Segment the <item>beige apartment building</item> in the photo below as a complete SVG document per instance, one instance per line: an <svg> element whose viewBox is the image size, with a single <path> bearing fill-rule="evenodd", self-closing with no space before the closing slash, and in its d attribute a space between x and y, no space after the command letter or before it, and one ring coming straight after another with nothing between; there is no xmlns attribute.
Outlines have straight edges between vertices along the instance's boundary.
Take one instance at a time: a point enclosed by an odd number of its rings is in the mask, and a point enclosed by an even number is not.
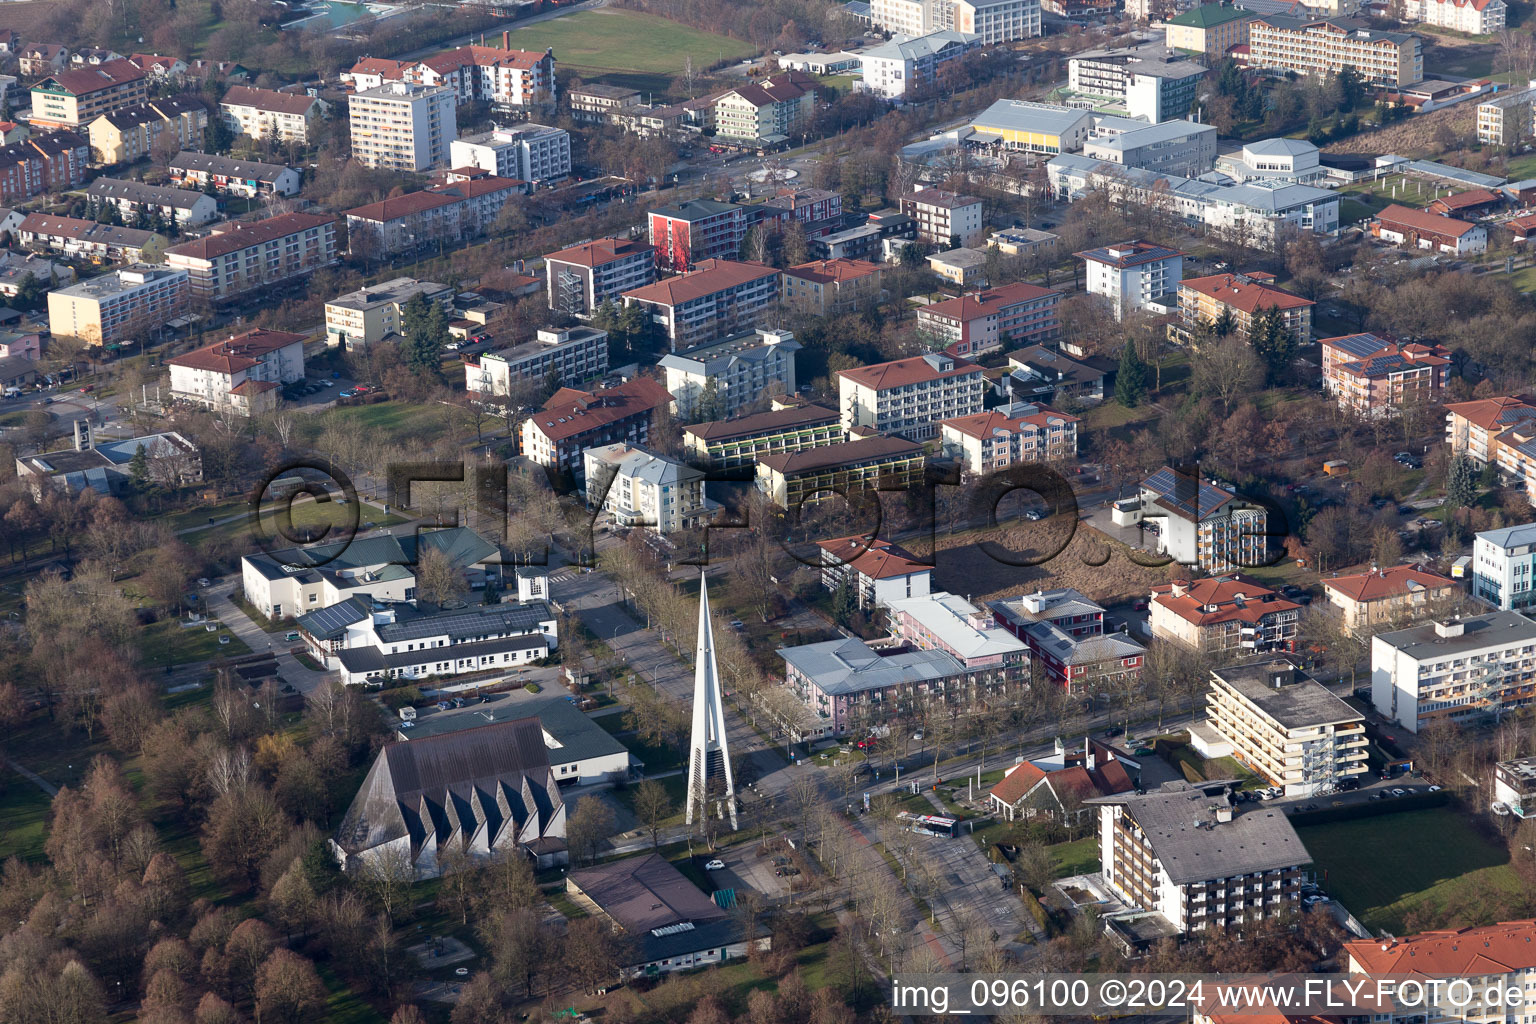
<svg viewBox="0 0 1536 1024"><path fill-rule="evenodd" d="M148 98L147 76L128 60L110 60L100 64L62 70L31 88L32 114L31 123L34 128L84 128L101 115L120 108L145 102Z"/></svg>
<svg viewBox="0 0 1536 1024"><path fill-rule="evenodd" d="M404 307L414 296L421 295L446 307L454 297L453 288L443 284L402 277L341 295L327 302L324 309L327 345L351 351L377 343L391 334L400 334Z"/></svg>
<svg viewBox="0 0 1536 1024"><path fill-rule="evenodd" d="M1501 396L1446 405L1446 441L1454 454L1464 454L1481 466L1497 461L1499 435L1524 422L1536 418L1536 406L1521 397Z"/></svg>
<svg viewBox="0 0 1536 1024"><path fill-rule="evenodd" d="M1361 27L1352 22L1323 18L1299 18L1282 15L1270 15L1253 20L1249 33L1249 64L1257 68L1285 70L1307 75L1328 76L1351 67L1369 83L1394 87L1409 86L1424 79L1421 38L1410 33L1377 31Z"/></svg>
<svg viewBox="0 0 1536 1024"><path fill-rule="evenodd" d="M113 345L125 340L143 342L167 321L188 312L188 277L184 270L135 264L48 293L48 310L50 330L54 336L77 338L92 346Z"/></svg>
<svg viewBox="0 0 1536 1024"><path fill-rule="evenodd" d="M166 261L169 266L187 271L194 297L217 302L336 263L336 218L330 214L288 213L253 222L234 222L208 236L167 248Z"/></svg>
<svg viewBox="0 0 1536 1024"><path fill-rule="evenodd" d="M279 91L236 85L228 88L220 102L221 117L238 134L254 140L268 138L284 142L308 143L311 124L325 115L326 105L321 99L301 93Z"/></svg>
<svg viewBox="0 0 1536 1024"><path fill-rule="evenodd" d="M1438 607L1452 601L1462 593L1462 588L1453 580L1413 565L1396 565L1384 569L1372 568L1365 572L1336 576L1323 580L1324 591L1330 603L1339 609L1346 626L1352 629L1368 627L1377 624L1427 618L1435 614Z"/></svg>

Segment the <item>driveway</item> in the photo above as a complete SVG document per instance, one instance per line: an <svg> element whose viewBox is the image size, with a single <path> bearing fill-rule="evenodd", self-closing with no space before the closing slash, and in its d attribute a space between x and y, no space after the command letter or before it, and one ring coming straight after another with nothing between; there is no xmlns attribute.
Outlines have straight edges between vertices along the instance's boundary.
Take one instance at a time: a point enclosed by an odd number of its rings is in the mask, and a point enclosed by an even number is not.
<svg viewBox="0 0 1536 1024"><path fill-rule="evenodd" d="M254 621L231 600L231 594L236 585L236 578L222 581L205 591L209 609L231 632L240 637L255 654L270 651L276 654L280 675L305 695L317 690L331 674L307 668L288 652L288 645L282 640L283 632L269 633Z"/></svg>

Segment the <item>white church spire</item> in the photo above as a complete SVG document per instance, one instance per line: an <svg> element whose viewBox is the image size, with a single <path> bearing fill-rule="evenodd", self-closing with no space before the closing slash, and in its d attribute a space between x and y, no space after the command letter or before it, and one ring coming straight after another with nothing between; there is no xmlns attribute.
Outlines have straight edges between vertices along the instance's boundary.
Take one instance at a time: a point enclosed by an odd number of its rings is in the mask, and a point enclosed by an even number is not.
<svg viewBox="0 0 1536 1024"><path fill-rule="evenodd" d="M717 800L723 800L733 831L738 827L734 783L727 745L726 726L707 590L707 581L701 571L698 643L695 664L695 679L686 812L686 824L693 824L696 807L701 815L708 814L709 784L712 779L723 780L723 789L713 794Z"/></svg>

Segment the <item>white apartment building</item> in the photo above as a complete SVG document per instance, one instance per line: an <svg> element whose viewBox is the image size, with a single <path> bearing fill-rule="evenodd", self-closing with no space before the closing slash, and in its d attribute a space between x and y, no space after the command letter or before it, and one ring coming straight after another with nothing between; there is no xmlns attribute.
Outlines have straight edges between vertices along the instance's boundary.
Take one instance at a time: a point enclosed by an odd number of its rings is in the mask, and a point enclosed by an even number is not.
<svg viewBox="0 0 1536 1024"><path fill-rule="evenodd" d="M276 409L281 385L304 379L303 335L257 328L170 359L166 363L170 370L172 398L202 405L215 411L251 416Z"/></svg>
<svg viewBox="0 0 1536 1024"><path fill-rule="evenodd" d="M704 495L704 472L679 461L628 443L616 443L586 450L584 455L587 504L589 508L601 507L619 526L644 528L665 535L696 527L707 519L715 506Z"/></svg>
<svg viewBox="0 0 1536 1024"><path fill-rule="evenodd" d="M854 83L856 91L866 92L894 102L903 101L918 89L937 84L948 69L966 55L980 48L980 36L949 30L941 30L913 38L898 37L885 44L863 51L859 56L862 77Z"/></svg>
<svg viewBox="0 0 1536 1024"><path fill-rule="evenodd" d="M622 293L654 283L656 279L655 248L642 240L610 237L579 244L544 256L549 308L575 315L589 313L607 301L622 302Z"/></svg>
<svg viewBox="0 0 1536 1024"><path fill-rule="evenodd" d="M1472 567L1472 595L1503 611L1526 611L1536 604L1536 532L1536 524L1523 524L1501 529L1480 532L1475 536Z"/></svg>
<svg viewBox="0 0 1536 1024"><path fill-rule="evenodd" d="M992 46L1041 35L1041 6L1039 0L870 0L870 23L891 33L915 37L938 31L948 30L978 35L983 46Z"/></svg>
<svg viewBox="0 0 1536 1024"><path fill-rule="evenodd" d="M1136 310L1149 309L1155 305L1176 308L1178 284L1182 279L1183 252L1152 243L1136 240L1092 249L1076 254L1085 263L1087 292L1105 297L1112 304L1117 320Z"/></svg>
<svg viewBox="0 0 1536 1024"><path fill-rule="evenodd" d="M218 225L210 235L170 247L165 251L167 266L187 271L193 296L212 301L220 301L306 274L337 261L335 216L328 214L288 213L253 222L236 221Z"/></svg>
<svg viewBox="0 0 1536 1024"><path fill-rule="evenodd" d="M1153 125L1171 119L1189 115L1199 83L1209 72L1207 68L1192 61L1162 59L1162 51L1150 52L1129 48L1083 52L1068 59L1068 87L1071 92L1121 103L1130 117L1143 119Z"/></svg>
<svg viewBox="0 0 1536 1024"><path fill-rule="evenodd" d="M235 133L253 140L268 139L307 145L311 124L325 115L327 105L321 100L303 93L283 92L240 85L234 85L226 90L219 105L222 117Z"/></svg>
<svg viewBox="0 0 1536 1024"><path fill-rule="evenodd" d="M1217 128L1181 119L1124 131L1107 137L1095 135L1086 140L1083 147L1084 157L1127 167L1186 177L1197 177L1211 170L1216 159Z"/></svg>
<svg viewBox="0 0 1536 1024"><path fill-rule="evenodd" d="M184 314L189 308L190 298L187 273L182 270L138 264L134 264L48 293L49 330L56 337L77 338L92 346L115 344L122 341L145 341L168 320Z"/></svg>
<svg viewBox="0 0 1536 1024"><path fill-rule="evenodd" d="M1477 133L1480 143L1497 146L1513 146L1536 135L1536 89L1527 88L1500 93L1479 104L1477 110Z"/></svg>
<svg viewBox="0 0 1536 1024"><path fill-rule="evenodd" d="M1207 697L1207 724L1230 746L1230 754L1289 796L1307 796L1334 791L1342 780L1361 777L1368 770L1364 716L1285 658L1262 663L1213 669Z"/></svg>
<svg viewBox="0 0 1536 1024"><path fill-rule="evenodd" d="M767 396L792 396L796 394L795 355L802 347L790 331L758 328L753 332L663 356L657 364L666 372L666 388L675 400L676 413L683 422L725 420Z"/></svg>
<svg viewBox="0 0 1536 1024"><path fill-rule="evenodd" d="M1114 502L1111 520L1118 526L1136 526L1148 522L1157 526L1155 547L1160 554L1167 554L1183 565L1196 566L1212 574L1265 565L1268 558L1267 512L1263 507L1246 505L1237 501L1234 493L1193 475L1164 466L1140 483L1137 497Z"/></svg>
<svg viewBox="0 0 1536 1024"><path fill-rule="evenodd" d="M84 192L93 212L110 205L114 207L124 224L133 225L140 218L153 218L164 224L173 224L180 228L197 227L218 218L218 204L216 198L204 193L164 186L151 186L140 182L100 176Z"/></svg>
<svg viewBox="0 0 1536 1024"><path fill-rule="evenodd" d="M1241 151L1218 157L1215 170L1240 182L1259 180L1281 183L1314 184L1326 178L1329 171L1320 163L1320 152L1316 146L1304 140L1281 138L1274 138L1245 144Z"/></svg>
<svg viewBox="0 0 1536 1024"><path fill-rule="evenodd" d="M1307 75L1325 76L1340 73L1346 66L1355 69L1366 82L1399 88L1424 80L1421 38L1411 33L1374 31L1349 20L1273 15L1259 17L1249 24L1249 65L1261 69L1280 69Z"/></svg>
<svg viewBox="0 0 1536 1024"><path fill-rule="evenodd" d="M969 475L976 476L990 474L1020 463L1066 460L1076 457L1078 418L1034 403L1016 403L973 415L941 421L940 436L944 455L958 460Z"/></svg>
<svg viewBox="0 0 1536 1024"><path fill-rule="evenodd" d="M402 277L371 286L366 286L328 301L324 308L327 346L353 351L378 343L392 334L400 334L405 304L418 295L447 308L454 298L453 288L439 283Z"/></svg>
<svg viewBox="0 0 1536 1024"><path fill-rule="evenodd" d="M1372 700L1377 713L1416 733L1436 719L1464 720L1484 715L1495 715L1530 704L1536 691L1536 622L1518 613L1500 611L1473 618L1457 618L1374 636L1371 650Z"/></svg>
<svg viewBox="0 0 1536 1024"><path fill-rule="evenodd" d="M1403 0L1403 20L1452 29L1474 35L1492 35L1506 27L1507 5L1504 0Z"/></svg>
<svg viewBox="0 0 1536 1024"><path fill-rule="evenodd" d="M477 167L500 177L540 183L560 181L568 177L572 168L570 135L562 129L531 123L524 123L453 140L450 147L450 166L454 168Z"/></svg>
<svg viewBox="0 0 1536 1024"><path fill-rule="evenodd" d="M503 31L501 47L471 45L440 53L402 68L400 73L404 80L423 85L447 87L455 94L458 106L480 99L501 110L553 103L556 96L556 77L552 49L540 52L511 49L509 31Z"/></svg>
<svg viewBox="0 0 1536 1024"><path fill-rule="evenodd" d="M400 80L354 95L349 105L353 157L366 167L417 172L449 164L452 141L457 138L456 95L447 87L419 85Z"/></svg>
<svg viewBox="0 0 1536 1024"><path fill-rule="evenodd" d="M1529 993L1536 984L1536 930L1529 919L1474 927L1450 928L1397 937L1354 940L1343 944L1340 969L1357 978L1379 981L1389 977L1454 978L1478 997L1471 1005L1448 1007L1421 1016L1433 1021L1477 1021L1483 1024L1521 1024L1527 1004L1498 1005L1484 995L1495 993ZM1408 1017L1404 1007L1393 1019L1397 1023Z"/></svg>
<svg viewBox="0 0 1536 1024"><path fill-rule="evenodd" d="M575 385L602 375L609 369L608 332L585 327L565 329L539 329L534 339L509 349L485 354L464 364L466 389L482 396L505 396L511 393L513 381L543 381L552 371L558 375L562 384Z"/></svg>
<svg viewBox="0 0 1536 1024"><path fill-rule="evenodd" d="M986 386L982 366L940 352L837 372L841 411L844 432L866 426L882 434L896 434L910 441L925 441L938 435L940 421L982 413Z"/></svg>
<svg viewBox="0 0 1536 1024"><path fill-rule="evenodd" d="M900 204L901 212L916 221L919 241L950 248L954 246L975 247L981 245L983 233L982 200L938 189L922 189L902 198Z"/></svg>

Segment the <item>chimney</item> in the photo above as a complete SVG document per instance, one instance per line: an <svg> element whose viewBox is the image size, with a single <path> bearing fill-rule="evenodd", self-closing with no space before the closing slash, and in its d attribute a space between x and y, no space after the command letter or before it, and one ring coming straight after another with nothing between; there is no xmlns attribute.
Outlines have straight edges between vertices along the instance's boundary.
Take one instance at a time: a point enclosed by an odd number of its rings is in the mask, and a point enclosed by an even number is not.
<svg viewBox="0 0 1536 1024"><path fill-rule="evenodd" d="M1233 810L1230 804L1224 804L1219 806L1215 810L1215 819L1217 823L1231 822L1233 815Z"/></svg>
<svg viewBox="0 0 1536 1024"><path fill-rule="evenodd" d="M1458 619L1435 622L1435 633L1442 638L1458 637L1464 635L1464 623Z"/></svg>
<svg viewBox="0 0 1536 1024"><path fill-rule="evenodd" d="M510 41L510 30L503 30L503 50L511 50Z"/></svg>
<svg viewBox="0 0 1536 1024"><path fill-rule="evenodd" d="M91 423L88 418L75 419L73 424L74 436L75 451L84 451L93 450L94 446Z"/></svg>
<svg viewBox="0 0 1536 1024"><path fill-rule="evenodd" d="M1084 746L1085 760L1084 765L1086 770L1090 772L1094 770L1096 763L1095 755L1090 738L1085 735L1084 742Z"/></svg>

